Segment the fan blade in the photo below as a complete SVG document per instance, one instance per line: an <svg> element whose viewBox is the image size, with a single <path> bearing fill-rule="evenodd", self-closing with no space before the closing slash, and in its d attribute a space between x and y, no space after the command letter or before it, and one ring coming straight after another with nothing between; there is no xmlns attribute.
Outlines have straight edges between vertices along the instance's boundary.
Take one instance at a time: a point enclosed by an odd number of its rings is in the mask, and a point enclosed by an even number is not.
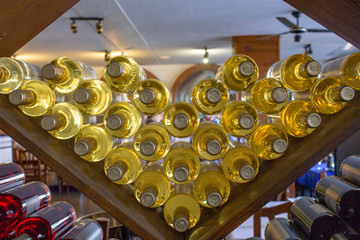
<svg viewBox="0 0 360 240"><path fill-rule="evenodd" d="M284 35L290 33L289 31L285 32L279 34L269 35L259 38L258 39L258 40L262 40L272 38L277 36Z"/></svg>
<svg viewBox="0 0 360 240"><path fill-rule="evenodd" d="M306 29L308 33L309 32L332 32L330 30L324 29Z"/></svg>
<svg viewBox="0 0 360 240"><path fill-rule="evenodd" d="M277 21L278 20L286 26L290 28L295 27L296 25L286 18L282 17L276 17Z"/></svg>

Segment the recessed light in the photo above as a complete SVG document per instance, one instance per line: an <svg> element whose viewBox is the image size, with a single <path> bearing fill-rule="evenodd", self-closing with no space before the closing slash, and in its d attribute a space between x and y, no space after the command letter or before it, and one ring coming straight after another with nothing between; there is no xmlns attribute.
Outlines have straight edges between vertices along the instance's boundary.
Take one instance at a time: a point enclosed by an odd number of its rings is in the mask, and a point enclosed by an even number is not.
<svg viewBox="0 0 360 240"><path fill-rule="evenodd" d="M160 59L170 59L172 57L170 56L159 56Z"/></svg>

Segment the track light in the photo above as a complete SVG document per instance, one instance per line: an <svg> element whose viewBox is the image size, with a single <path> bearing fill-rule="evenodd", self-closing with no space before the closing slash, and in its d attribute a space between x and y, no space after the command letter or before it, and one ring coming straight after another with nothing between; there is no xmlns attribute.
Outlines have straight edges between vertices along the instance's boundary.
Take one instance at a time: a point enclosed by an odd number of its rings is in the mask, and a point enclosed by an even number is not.
<svg viewBox="0 0 360 240"><path fill-rule="evenodd" d="M105 20L104 19L104 18L91 17L85 18L87 17L79 17L75 18L70 18L70 19L72 22L70 24L71 29L74 34L77 33L77 28L76 21L97 21L96 25L96 29L97 33L101 34L103 31L103 27L101 21Z"/></svg>
<svg viewBox="0 0 360 240"><path fill-rule="evenodd" d="M110 60L111 58L111 52L110 52L106 50L105 51L105 57L104 58L106 62Z"/></svg>
<svg viewBox="0 0 360 240"><path fill-rule="evenodd" d="M203 63L206 64L209 62L208 55L209 55L207 49L207 47L203 48L205 49L205 53L203 59Z"/></svg>
<svg viewBox="0 0 360 240"><path fill-rule="evenodd" d="M72 33L75 33L73 34L77 33L77 26L75 21L74 19L72 23L70 23L70 25Z"/></svg>
<svg viewBox="0 0 360 240"><path fill-rule="evenodd" d="M309 55L313 53L313 51L311 47L311 44L307 44L306 46L305 44L305 48L304 46L305 50L304 54Z"/></svg>
<svg viewBox="0 0 360 240"><path fill-rule="evenodd" d="M97 33L100 34L103 32L103 28L102 25L101 20L98 20L98 24L97 22L96 25Z"/></svg>

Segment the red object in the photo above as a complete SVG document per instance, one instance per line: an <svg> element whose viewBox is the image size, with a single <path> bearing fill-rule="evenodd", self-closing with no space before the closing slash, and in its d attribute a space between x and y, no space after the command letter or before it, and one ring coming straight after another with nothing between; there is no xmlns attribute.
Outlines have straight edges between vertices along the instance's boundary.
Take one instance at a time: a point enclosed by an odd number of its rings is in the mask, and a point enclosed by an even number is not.
<svg viewBox="0 0 360 240"><path fill-rule="evenodd" d="M0 193L13 188L18 187L24 184L25 182L25 175L24 171L21 166L15 163L2 163L4 164L0 164Z"/></svg>
<svg viewBox="0 0 360 240"><path fill-rule="evenodd" d="M65 202L56 202L56 203L33 214L28 218L21 221L18 226L16 230L15 236L17 237L23 234L27 235L33 240L52 240L56 239L63 234L72 227L76 220L76 214L74 208L69 204Z"/></svg>

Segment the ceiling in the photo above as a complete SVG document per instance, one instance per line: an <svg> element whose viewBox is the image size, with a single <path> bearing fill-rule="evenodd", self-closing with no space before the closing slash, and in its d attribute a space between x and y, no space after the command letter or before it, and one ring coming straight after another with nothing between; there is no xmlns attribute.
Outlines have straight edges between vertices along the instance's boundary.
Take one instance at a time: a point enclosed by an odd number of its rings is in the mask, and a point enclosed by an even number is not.
<svg viewBox="0 0 360 240"><path fill-rule="evenodd" d="M221 64L232 55L232 35L260 35L275 34L287 31L287 27L277 21L275 17L286 17L295 23L295 19L290 13L295 9L281 0L186 0L179 1L172 0L82 0L44 30L15 54L19 59L42 65L59 56L68 56L73 57L94 67L101 67L105 66L104 55L105 50L111 51L115 54L120 54L124 51L126 55L132 57L142 65L163 64L191 64L200 63L204 54L204 46L208 46L210 62ZM346 41L332 33L304 33L301 43L295 43L292 33L280 37L281 57L283 58L290 55L304 52L304 46L311 42L313 51L312 57L321 62L334 56L328 54L345 45ZM73 34L70 29L70 17L103 17L103 34L96 34L95 22L77 21L78 34ZM299 22L301 26L311 28L324 28L303 14Z"/></svg>

